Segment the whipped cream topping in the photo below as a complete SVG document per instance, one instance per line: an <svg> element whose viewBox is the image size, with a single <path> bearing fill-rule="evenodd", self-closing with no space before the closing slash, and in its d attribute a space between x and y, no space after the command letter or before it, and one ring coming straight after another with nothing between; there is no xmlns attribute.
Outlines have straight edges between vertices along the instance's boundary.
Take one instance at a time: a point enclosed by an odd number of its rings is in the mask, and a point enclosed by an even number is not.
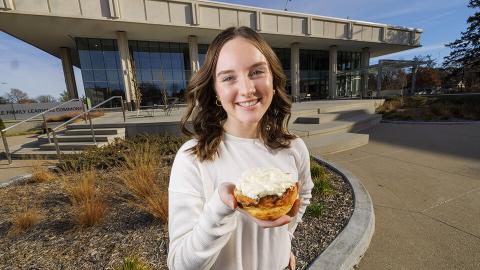
<svg viewBox="0 0 480 270"><path fill-rule="evenodd" d="M244 172L241 177L240 182L237 186L237 189L239 189L243 195L247 196L253 199L257 199L264 196L270 195L274 195L281 196L285 191L296 183L296 182L290 175L283 172L277 168L253 168Z"/></svg>

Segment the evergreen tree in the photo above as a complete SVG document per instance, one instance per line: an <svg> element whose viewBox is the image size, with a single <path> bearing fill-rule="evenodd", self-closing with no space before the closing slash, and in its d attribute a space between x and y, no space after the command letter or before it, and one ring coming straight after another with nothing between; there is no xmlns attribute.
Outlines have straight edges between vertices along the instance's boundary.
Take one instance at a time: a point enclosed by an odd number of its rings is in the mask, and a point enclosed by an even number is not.
<svg viewBox="0 0 480 270"><path fill-rule="evenodd" d="M453 50L444 59L443 67L450 68L459 71L465 71L465 69L476 69L480 68L480 9L480 0L470 0L468 7L474 9L475 13L467 19L468 26L466 31L461 33L461 37L453 42L445 45Z"/></svg>
<svg viewBox="0 0 480 270"><path fill-rule="evenodd" d="M59 99L57 100L60 102L65 102L70 100L69 94L68 94L67 90L64 90L60 95Z"/></svg>

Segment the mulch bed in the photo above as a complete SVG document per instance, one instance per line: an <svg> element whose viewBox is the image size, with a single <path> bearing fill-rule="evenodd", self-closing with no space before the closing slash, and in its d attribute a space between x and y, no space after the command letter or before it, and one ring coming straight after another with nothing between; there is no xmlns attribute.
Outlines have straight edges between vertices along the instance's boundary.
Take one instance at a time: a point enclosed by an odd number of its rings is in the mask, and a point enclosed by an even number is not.
<svg viewBox="0 0 480 270"><path fill-rule="evenodd" d="M168 243L167 227L147 214L137 209L129 201L131 195L121 183L115 179L113 173L103 173L96 182L104 193L108 208L107 215L103 223L89 228L82 228L75 224L71 217L69 197L60 180L47 183L16 183L0 189L0 269L114 269L120 265L126 256L136 255L153 269L167 269L166 262ZM297 255L297 269L303 269L317 257L333 240L346 224L353 211L353 205L351 189L337 173L327 170L331 178L333 193L326 197L314 197L312 201L321 202L326 206L321 216L317 218L305 215L301 224L297 228L293 242L294 251ZM30 207L37 207L44 216L41 222L24 233L14 235L9 233L12 226L11 219L14 213L24 210Z"/></svg>
<svg viewBox="0 0 480 270"><path fill-rule="evenodd" d="M353 212L353 196L351 186L345 182L343 177L330 169L326 168L327 173L329 176L332 189L331 195L327 196L313 196L310 202L315 202L323 204L324 208L320 217L314 217L306 215L302 216L303 222L297 226L292 243L293 250L297 257L297 269L305 269L318 255L322 253L335 238L343 229L348 222Z"/></svg>

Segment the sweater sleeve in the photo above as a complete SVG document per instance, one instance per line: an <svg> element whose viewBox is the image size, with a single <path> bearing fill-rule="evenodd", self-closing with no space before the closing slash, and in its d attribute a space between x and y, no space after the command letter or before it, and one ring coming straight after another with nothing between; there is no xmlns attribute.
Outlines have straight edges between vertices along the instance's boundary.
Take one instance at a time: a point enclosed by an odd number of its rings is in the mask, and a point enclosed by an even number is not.
<svg viewBox="0 0 480 270"><path fill-rule="evenodd" d="M307 147L304 142L301 138L296 138L293 142L294 151L297 157L295 157L298 170L298 178L300 187L299 192L299 197L301 204L299 211L294 219L289 223L288 228L291 238L293 238L293 234L298 224L298 223L302 221L302 217L305 212L307 207L310 203L312 196L311 192L314 185L311 177L310 166L310 155Z"/></svg>
<svg viewBox="0 0 480 270"><path fill-rule="evenodd" d="M216 260L221 250L225 246L236 226L236 221L233 210L224 204L221 200L217 188L206 201L204 194L201 174L194 157L183 150L193 146L191 140L181 147L176 156L172 168L169 186L169 215L168 226L170 242L167 262L169 269L210 269Z"/></svg>

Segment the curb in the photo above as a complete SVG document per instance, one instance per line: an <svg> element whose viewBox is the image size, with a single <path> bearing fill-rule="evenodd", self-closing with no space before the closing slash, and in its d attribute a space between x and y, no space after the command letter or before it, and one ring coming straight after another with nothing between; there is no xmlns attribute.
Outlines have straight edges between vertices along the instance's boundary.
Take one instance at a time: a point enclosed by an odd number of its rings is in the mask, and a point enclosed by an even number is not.
<svg viewBox="0 0 480 270"><path fill-rule="evenodd" d="M15 183L20 182L26 181L33 177L31 173L28 174L20 175L18 175L13 177L2 183L0 183L0 188L3 188ZM53 170L57 169L57 166L50 165L52 166L47 166L48 169Z"/></svg>
<svg viewBox="0 0 480 270"><path fill-rule="evenodd" d="M375 228L375 219L372 201L369 194L358 178L340 166L332 162L328 162L321 159L319 155L313 155L314 160L343 176L352 187L354 203L354 210L346 226L338 235L335 239L311 264L308 269L315 270L348 270L353 269L360 261L370 244Z"/></svg>
<svg viewBox="0 0 480 270"><path fill-rule="evenodd" d="M416 121L390 120L381 120L381 123L398 124L426 124L445 125L456 125L475 124L480 124L480 121L456 121L458 122L453 121L447 122L449 121Z"/></svg>
<svg viewBox="0 0 480 270"><path fill-rule="evenodd" d="M32 176L32 174L24 174L26 175L21 175L15 176L6 181L7 182L0 183L0 188L3 188L15 183L25 181L31 178Z"/></svg>

